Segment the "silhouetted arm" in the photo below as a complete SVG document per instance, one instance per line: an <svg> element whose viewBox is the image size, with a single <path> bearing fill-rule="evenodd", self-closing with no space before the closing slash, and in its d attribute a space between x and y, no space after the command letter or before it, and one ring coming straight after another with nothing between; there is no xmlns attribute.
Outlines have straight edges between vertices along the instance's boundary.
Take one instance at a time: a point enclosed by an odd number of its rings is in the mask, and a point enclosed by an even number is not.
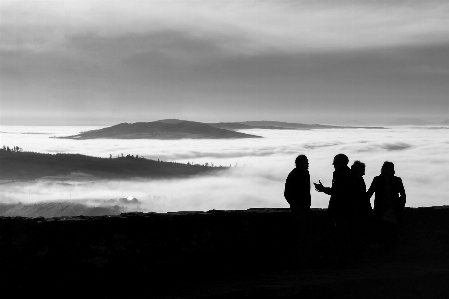
<svg viewBox="0 0 449 299"><path fill-rule="evenodd" d="M400 189L399 187L400 200L402 207L403 208L404 208L406 201L406 195L404 187L401 179L399 178L399 185Z"/></svg>
<svg viewBox="0 0 449 299"><path fill-rule="evenodd" d="M370 186L370 187L366 193L366 197L369 202L371 198L375 191L376 179L374 178Z"/></svg>
<svg viewBox="0 0 449 299"><path fill-rule="evenodd" d="M332 188L330 187L324 187L324 188L323 192L328 195L332 195Z"/></svg>
<svg viewBox="0 0 449 299"><path fill-rule="evenodd" d="M332 188L328 187L324 187L321 182L320 180L319 183L314 183L315 189L318 192L322 192L328 195L331 195L332 193Z"/></svg>
<svg viewBox="0 0 449 299"><path fill-rule="evenodd" d="M292 181L293 179L291 174L289 174L286 180L284 192L284 197L289 204L291 204L292 196L292 190L291 192L293 182Z"/></svg>

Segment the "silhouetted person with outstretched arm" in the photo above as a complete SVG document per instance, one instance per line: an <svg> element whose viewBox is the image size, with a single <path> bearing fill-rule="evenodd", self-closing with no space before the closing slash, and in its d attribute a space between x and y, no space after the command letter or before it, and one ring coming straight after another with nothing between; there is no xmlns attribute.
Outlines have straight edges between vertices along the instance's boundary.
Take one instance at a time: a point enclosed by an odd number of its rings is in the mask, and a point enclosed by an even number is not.
<svg viewBox="0 0 449 299"><path fill-rule="evenodd" d="M291 213L293 220L293 229L295 233L294 239L296 252L294 253L294 257L298 263L303 263L307 260L309 253L308 237L310 232L310 208L311 204L310 185L310 177L308 169L309 165L307 157L304 155L299 155L295 160L296 167L290 172L286 180L285 185L284 196L290 206Z"/></svg>
<svg viewBox="0 0 449 299"><path fill-rule="evenodd" d="M354 194L354 177L352 172L348 165L349 160L347 156L343 154L339 154L334 157L333 162L334 170L333 174L332 187L324 187L321 182L317 183L314 183L316 191L325 193L331 196L329 201L328 210L330 217L334 222L336 230L336 242L340 243L340 246L336 246L341 250L339 261L344 262L353 258L354 257L353 236L353 231L351 227L355 211Z"/></svg>
<svg viewBox="0 0 449 299"><path fill-rule="evenodd" d="M317 183L314 183L316 191L325 193L331 196L329 201L328 210L331 216L335 221L337 225L341 222L346 222L353 213L355 208L354 203L354 177L352 172L348 166L349 160L347 156L343 154L339 154L334 157L333 162L334 170L333 174L332 187L324 187L321 182Z"/></svg>
<svg viewBox="0 0 449 299"><path fill-rule="evenodd" d="M395 176L394 163L387 161L385 161L381 169L381 174L374 178L367 193L368 201L375 193L374 206L374 217L378 224L380 236L386 247L388 252L395 253L398 241L398 225L401 220L406 201L406 193L402 181L400 177Z"/></svg>

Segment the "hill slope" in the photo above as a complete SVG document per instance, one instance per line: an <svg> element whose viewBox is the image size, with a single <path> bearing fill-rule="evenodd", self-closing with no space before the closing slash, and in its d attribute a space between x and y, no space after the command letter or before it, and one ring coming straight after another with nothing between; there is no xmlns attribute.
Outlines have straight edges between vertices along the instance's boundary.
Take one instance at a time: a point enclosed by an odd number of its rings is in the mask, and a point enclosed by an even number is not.
<svg viewBox="0 0 449 299"><path fill-rule="evenodd" d="M97 206L93 206L82 203L74 202L40 202L29 204L17 203L12 203L8 204L4 203L0 203L0 216L15 217L15 216L26 217L50 217L73 216L80 216L78 215L89 216L116 215L129 211L126 207L117 205L111 206L101 205Z"/></svg>
<svg viewBox="0 0 449 299"><path fill-rule="evenodd" d="M170 119L151 122L123 123L97 130L93 130L81 133L77 135L56 138L77 139L96 139L100 138L113 139L226 139L249 138L262 138L258 136L231 131L215 127L208 124L197 122Z"/></svg>
<svg viewBox="0 0 449 299"><path fill-rule="evenodd" d="M432 123L420 119L412 118L400 118L391 122L390 125L399 125L397 126L403 125L422 126L431 125Z"/></svg>
<svg viewBox="0 0 449 299"><path fill-rule="evenodd" d="M47 154L27 152L21 152L17 153L0 150L0 180L32 180L44 177L53 176L63 176L72 173L85 173L100 178L120 178L124 179L138 177L163 178L170 178L190 176L204 174L216 171L221 168L216 168L197 165L191 165L168 162L162 162L140 158L127 157L110 159L88 156L77 154Z"/></svg>
<svg viewBox="0 0 449 299"><path fill-rule="evenodd" d="M383 127L367 127L341 126L337 126L314 124L293 123L274 121L245 121L241 122L228 122L214 123L210 123L210 125L220 128L231 130L250 129L274 129L287 130L298 129L302 130L319 129L340 129L349 128L356 129L354 128L374 129L383 129Z"/></svg>

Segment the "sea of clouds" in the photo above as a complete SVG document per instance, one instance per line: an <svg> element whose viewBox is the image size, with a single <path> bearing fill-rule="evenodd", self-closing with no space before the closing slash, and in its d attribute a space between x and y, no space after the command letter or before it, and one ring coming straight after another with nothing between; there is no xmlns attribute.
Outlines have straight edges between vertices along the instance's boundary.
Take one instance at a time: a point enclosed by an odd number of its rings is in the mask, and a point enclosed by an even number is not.
<svg viewBox="0 0 449 299"><path fill-rule="evenodd" d="M382 129L282 130L243 130L242 132L265 137L258 139L212 140L75 140L48 138L52 136L66 136L100 127L14 127L2 126L0 130L0 145L19 146L26 151L49 153L78 153L101 157L117 156L122 153L143 156L150 159L200 164L208 163L225 166L233 165L230 169L212 176L167 180L157 180L139 179L123 181L98 180L87 176L77 175L60 180L50 179L28 182L2 183L0 190L0 203L35 203L45 201L89 202L94 205L109 199L133 196L141 202L141 208L156 212L189 210L242 209L261 207L288 207L283 195L285 179L294 166L294 159L299 154L306 154L309 159L312 183L320 180L326 187L331 184L333 168L332 159L337 153L345 153L350 159L350 165L355 160L360 160L367 165L365 180L368 188L374 176L379 175L383 161L394 161L397 175L403 179L407 195L407 207L448 205L449 199L449 128L401 127ZM312 188L312 207L327 207L329 196L317 192Z"/></svg>

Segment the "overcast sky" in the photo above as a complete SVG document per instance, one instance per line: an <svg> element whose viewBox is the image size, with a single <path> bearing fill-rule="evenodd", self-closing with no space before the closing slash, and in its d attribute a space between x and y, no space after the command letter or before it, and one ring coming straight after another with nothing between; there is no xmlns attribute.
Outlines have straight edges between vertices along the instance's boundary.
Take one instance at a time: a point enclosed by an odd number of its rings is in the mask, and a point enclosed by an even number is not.
<svg viewBox="0 0 449 299"><path fill-rule="evenodd" d="M449 1L355 0L284 1L280 0L236 1L227 0L93 1L40 1L0 0L0 123L13 125L26 124L96 124L111 125L120 122L151 121L167 118L176 118L201 121L277 120L310 123L340 123L360 121L367 123L379 123L403 116L439 121L449 118Z"/></svg>

